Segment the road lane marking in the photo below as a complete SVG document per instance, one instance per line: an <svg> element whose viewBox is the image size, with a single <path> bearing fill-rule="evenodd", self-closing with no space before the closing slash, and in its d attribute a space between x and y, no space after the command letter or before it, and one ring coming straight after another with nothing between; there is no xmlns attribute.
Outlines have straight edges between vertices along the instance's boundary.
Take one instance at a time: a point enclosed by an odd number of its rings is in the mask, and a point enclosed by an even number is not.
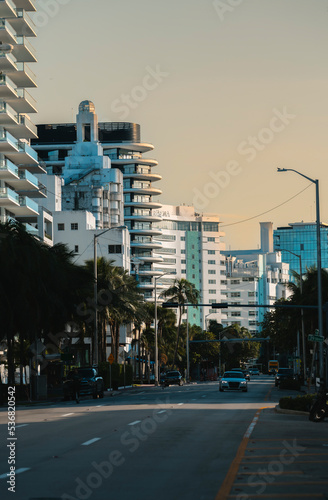
<svg viewBox="0 0 328 500"><path fill-rule="evenodd" d="M27 426L30 424L19 424L21 425L16 425L16 428Z"/></svg>
<svg viewBox="0 0 328 500"><path fill-rule="evenodd" d="M96 407L102 407L106 405L104 405L96 405Z"/></svg>
<svg viewBox="0 0 328 500"><path fill-rule="evenodd" d="M72 415L74 415L74 413L69 413L61 415L64 417Z"/></svg>
<svg viewBox="0 0 328 500"><path fill-rule="evenodd" d="M139 420L135 421L131 423L127 424L130 425L135 425L141 422L142 421Z"/></svg>
<svg viewBox="0 0 328 500"><path fill-rule="evenodd" d="M185 403L181 402L176 405L183 405Z"/></svg>
<svg viewBox="0 0 328 500"><path fill-rule="evenodd" d="M20 473L22 473L26 471L30 470L30 468L19 468L21 469L17 469L15 472L16 475ZM9 471L8 473L0 475L0 479L4 479L9 477Z"/></svg>
<svg viewBox="0 0 328 500"><path fill-rule="evenodd" d="M231 464L227 474L224 480L218 493L215 498L215 500L226 500L231 490L238 472L241 462L244 457L247 446L252 432L258 420L259 415L263 408L260 408L256 413L251 423L246 431L240 444L235 457Z"/></svg>
<svg viewBox="0 0 328 500"><path fill-rule="evenodd" d="M94 438L86 442L85 442L81 444L87 446L89 445L101 439L102 438Z"/></svg>
<svg viewBox="0 0 328 500"><path fill-rule="evenodd" d="M162 411L158 411L158 415L159 414L166 412L168 410L160 410Z"/></svg>

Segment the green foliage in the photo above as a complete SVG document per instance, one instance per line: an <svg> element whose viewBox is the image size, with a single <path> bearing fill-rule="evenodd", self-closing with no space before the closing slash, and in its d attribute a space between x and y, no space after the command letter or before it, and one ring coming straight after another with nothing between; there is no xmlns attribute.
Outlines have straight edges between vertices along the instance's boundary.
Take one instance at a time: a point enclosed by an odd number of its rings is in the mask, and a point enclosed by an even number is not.
<svg viewBox="0 0 328 500"><path fill-rule="evenodd" d="M215 334L211 332L201 331L192 336L192 340L200 340L205 341L200 343L190 343L190 359L192 364L196 364L202 361L209 361L218 364L220 347L219 342L205 342L211 340L215 340L216 338Z"/></svg>
<svg viewBox="0 0 328 500"><path fill-rule="evenodd" d="M124 386L124 364L113 363L111 366L111 376L112 388L116 388ZM110 388L110 362L100 362L99 365L99 375L103 377L106 389ZM125 385L128 386L132 385L133 374L133 370L131 365L125 365Z"/></svg>
<svg viewBox="0 0 328 500"><path fill-rule="evenodd" d="M284 397L279 400L279 407L282 409L288 409L298 411L302 411L306 412L309 411L312 404L316 396L316 394L307 394L307 395L292 397Z"/></svg>

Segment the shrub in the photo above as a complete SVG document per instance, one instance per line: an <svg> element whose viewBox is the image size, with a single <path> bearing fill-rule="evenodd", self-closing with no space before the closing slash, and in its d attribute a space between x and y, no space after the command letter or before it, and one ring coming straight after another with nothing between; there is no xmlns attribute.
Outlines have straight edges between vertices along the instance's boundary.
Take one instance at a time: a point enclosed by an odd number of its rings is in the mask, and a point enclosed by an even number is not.
<svg viewBox="0 0 328 500"><path fill-rule="evenodd" d="M305 412L309 411L314 399L315 399L316 395L317 394L306 394L308 395L297 396L294 398L290 396L291 397L284 397L279 400L279 404L280 408L285 409L287 409L299 411L305 411Z"/></svg>

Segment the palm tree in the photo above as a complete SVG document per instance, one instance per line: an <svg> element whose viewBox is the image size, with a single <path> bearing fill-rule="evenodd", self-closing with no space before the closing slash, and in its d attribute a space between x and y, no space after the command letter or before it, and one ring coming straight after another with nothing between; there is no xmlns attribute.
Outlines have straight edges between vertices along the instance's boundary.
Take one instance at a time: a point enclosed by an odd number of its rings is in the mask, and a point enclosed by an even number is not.
<svg viewBox="0 0 328 500"><path fill-rule="evenodd" d="M161 296L172 301L178 303L179 315L178 321L177 336L176 345L173 358L172 366L174 367L178 350L180 337L180 330L182 318L182 314L186 311L185 310L184 304L189 303L197 305L200 295L199 291L196 289L194 284L183 278L181 279L175 279L173 283L167 290L162 292Z"/></svg>

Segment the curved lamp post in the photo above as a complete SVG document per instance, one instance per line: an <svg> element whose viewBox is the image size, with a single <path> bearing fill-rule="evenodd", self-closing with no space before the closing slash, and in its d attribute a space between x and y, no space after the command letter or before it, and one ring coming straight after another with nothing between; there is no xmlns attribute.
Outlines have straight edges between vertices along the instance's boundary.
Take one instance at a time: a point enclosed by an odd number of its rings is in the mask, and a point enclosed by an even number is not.
<svg viewBox="0 0 328 500"><path fill-rule="evenodd" d="M292 171L308 180L313 183L316 187L316 214L317 244L317 253L318 291L318 323L319 335L323 336L323 320L322 297L322 289L321 266L321 250L320 227L320 216L319 193L319 180L317 179L315 180L293 169L278 168L277 171L282 172ZM319 373L321 380L324 376L323 361L323 344L321 341L319 344Z"/></svg>

